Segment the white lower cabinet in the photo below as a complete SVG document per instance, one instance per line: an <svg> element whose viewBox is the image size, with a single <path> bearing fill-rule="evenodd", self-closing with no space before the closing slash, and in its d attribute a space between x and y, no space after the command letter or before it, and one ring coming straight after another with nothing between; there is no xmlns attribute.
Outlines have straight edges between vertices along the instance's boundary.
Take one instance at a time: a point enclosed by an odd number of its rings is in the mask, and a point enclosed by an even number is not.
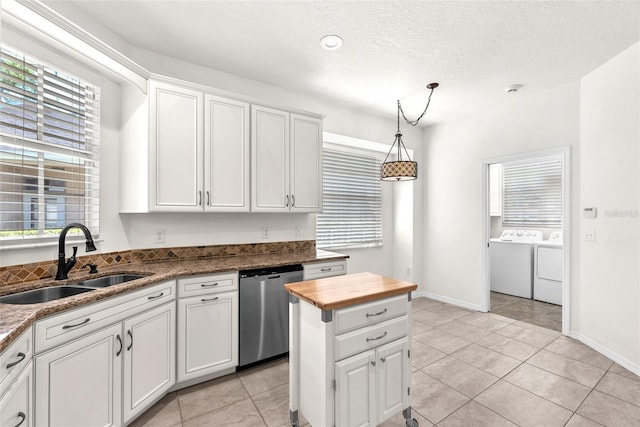
<svg viewBox="0 0 640 427"><path fill-rule="evenodd" d="M216 373L225 371L236 367L238 363L238 273L189 278L179 280L178 291L180 298L178 302L178 383L201 378L205 379Z"/></svg>
<svg viewBox="0 0 640 427"><path fill-rule="evenodd" d="M122 390L121 383L123 343L122 338L122 325L119 323L106 328L37 356L35 362L36 387L35 392L35 420L37 426L122 426L121 409Z"/></svg>
<svg viewBox="0 0 640 427"><path fill-rule="evenodd" d="M336 426L375 426L407 407L409 393L405 374L408 367L408 338L404 338L369 351L353 356L336 363L335 373L336 377Z"/></svg>
<svg viewBox="0 0 640 427"><path fill-rule="evenodd" d="M46 348L55 337L56 346L35 355L35 426L85 427L90 426L120 426L128 423L162 397L175 383L176 319L175 280L157 285L44 319L36 323L36 348ZM91 327L103 324L109 325L96 330Z"/></svg>
<svg viewBox="0 0 640 427"><path fill-rule="evenodd" d="M123 383L124 423L128 422L150 406L149 405L163 396L175 383L175 330L176 312L175 303L171 302L132 318L124 322L124 340L126 347L124 351L124 379Z"/></svg>
<svg viewBox="0 0 640 427"><path fill-rule="evenodd" d="M34 427L32 408L33 387L32 378L32 364L30 361L28 364L8 389L5 394L0 397L0 426L17 427Z"/></svg>

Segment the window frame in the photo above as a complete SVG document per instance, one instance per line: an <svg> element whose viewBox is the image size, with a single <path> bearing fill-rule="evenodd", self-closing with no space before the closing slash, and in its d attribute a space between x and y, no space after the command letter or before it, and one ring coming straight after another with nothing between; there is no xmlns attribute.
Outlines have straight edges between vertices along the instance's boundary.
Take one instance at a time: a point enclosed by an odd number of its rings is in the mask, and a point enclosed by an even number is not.
<svg viewBox="0 0 640 427"><path fill-rule="evenodd" d="M12 165L8 157L32 159L31 173L25 171L25 167L15 169L16 173L21 174L23 181L14 181L21 189L16 193L22 201L4 199L3 203L21 205L20 212L16 212L22 225L20 229L0 231L0 248L20 247L26 244L32 246L57 240L60 222L81 222L88 226L94 238L98 239L100 228L100 133L101 86L91 79L69 72L57 64L66 62L62 57L60 61L42 60L28 51L3 42L1 47L11 53L2 54L10 59L13 52L35 63L38 70L39 82L43 86L37 88L38 130L36 138L23 137L19 132L0 131L0 143L5 159L0 161ZM77 103L61 107L60 114L68 116L78 113L75 119L59 128L59 121L52 124L61 130L61 139L49 136L49 142L45 141L43 129L50 125L44 122L50 116L54 123L58 118L52 113L65 96L75 94ZM67 219L67 215L56 220L56 227L47 227L47 218L50 208L49 199L64 197L64 206L56 205L65 212L75 212L77 216ZM53 182L65 184L63 191L53 191L49 186ZM39 218L31 219L31 212L25 212L29 203L29 211L37 206ZM24 225L28 223L37 223L35 235ZM27 191L27 180L35 181L35 191ZM70 136L77 135L78 143L70 142L60 143ZM60 85L66 79L68 85L77 84L66 91ZM45 81L41 78L45 71L50 74ZM55 90L60 91L61 98L55 96ZM26 202L37 197L37 203ZM3 173L0 177L0 183L8 183L3 180ZM78 234L77 230L72 230L69 235ZM45 94L53 94L53 98L48 95L45 104ZM50 86L58 86L54 91ZM29 214L28 220L24 214Z"/></svg>
<svg viewBox="0 0 640 427"><path fill-rule="evenodd" d="M341 250L382 247L384 240L383 230L384 226L383 219L384 212L383 191L382 181L380 179L380 166L385 153L367 149L356 148L346 145L327 142L326 137L323 146L323 212L316 214L316 246L321 249ZM358 242L354 240L336 239L331 240L322 237L323 229L329 226L329 219L323 218L326 206L337 203L336 196L328 195L328 188L335 188L335 182L327 182L325 175L326 167L324 163L335 162L337 157L330 152L338 153L353 160L358 157L371 159L372 161L369 166L368 176L371 180L372 186L377 188L377 195L370 194L369 197L376 197L374 209L378 212L368 212L368 218L374 221L373 230L368 230L369 236L365 241ZM361 193L360 195L352 195L355 197L366 198L367 196ZM338 179L333 176L333 180ZM351 201L355 200L352 196ZM320 223L324 220L325 224Z"/></svg>

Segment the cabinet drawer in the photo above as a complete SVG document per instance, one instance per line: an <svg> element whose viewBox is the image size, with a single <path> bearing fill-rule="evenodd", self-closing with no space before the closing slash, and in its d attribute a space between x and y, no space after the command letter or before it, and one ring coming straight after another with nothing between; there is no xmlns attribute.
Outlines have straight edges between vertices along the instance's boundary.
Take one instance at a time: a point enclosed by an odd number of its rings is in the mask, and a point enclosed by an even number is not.
<svg viewBox="0 0 640 427"><path fill-rule="evenodd" d="M191 277L178 280L178 295L180 298L200 295L218 292L224 292L238 289L238 271L235 272L213 275Z"/></svg>
<svg viewBox="0 0 640 427"><path fill-rule="evenodd" d="M341 275L345 275L347 272L347 264L345 260L341 261L329 262L323 263L319 263L307 264L303 265L304 273L304 280L310 280Z"/></svg>
<svg viewBox="0 0 640 427"><path fill-rule="evenodd" d="M35 352L38 353L56 346L124 319L130 310L143 308L149 309L175 299L175 281L167 281L138 291L111 298L38 321L35 325Z"/></svg>
<svg viewBox="0 0 640 427"><path fill-rule="evenodd" d="M381 323L340 335L335 338L335 360L337 361L349 356L374 348L407 335L409 325L407 316L397 317Z"/></svg>
<svg viewBox="0 0 640 427"><path fill-rule="evenodd" d="M375 301L341 309L335 310L334 324L336 335L356 329L374 324L388 319L400 316L407 313L408 307L408 296L405 294L399 296Z"/></svg>
<svg viewBox="0 0 640 427"><path fill-rule="evenodd" d="M13 381L27 364L31 361L33 353L32 328L30 327L0 355L0 396L5 392L7 388Z"/></svg>

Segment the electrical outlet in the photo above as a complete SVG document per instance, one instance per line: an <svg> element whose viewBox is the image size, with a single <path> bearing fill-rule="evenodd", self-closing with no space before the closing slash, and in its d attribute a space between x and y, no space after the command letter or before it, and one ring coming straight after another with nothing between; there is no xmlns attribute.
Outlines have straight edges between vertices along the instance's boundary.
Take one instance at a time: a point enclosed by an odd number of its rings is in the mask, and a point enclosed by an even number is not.
<svg viewBox="0 0 640 427"><path fill-rule="evenodd" d="M269 237L269 228L267 227L262 227L262 238L264 239L268 239Z"/></svg>
<svg viewBox="0 0 640 427"><path fill-rule="evenodd" d="M295 235L296 237L300 237L302 233L301 230L301 225L300 227L299 225L295 227Z"/></svg>
<svg viewBox="0 0 640 427"><path fill-rule="evenodd" d="M595 230L586 231L584 237L585 241L594 242L596 241L595 234Z"/></svg>
<svg viewBox="0 0 640 427"><path fill-rule="evenodd" d="M158 229L155 230L155 242L158 243L165 243L166 237L166 231L167 230L158 228Z"/></svg>

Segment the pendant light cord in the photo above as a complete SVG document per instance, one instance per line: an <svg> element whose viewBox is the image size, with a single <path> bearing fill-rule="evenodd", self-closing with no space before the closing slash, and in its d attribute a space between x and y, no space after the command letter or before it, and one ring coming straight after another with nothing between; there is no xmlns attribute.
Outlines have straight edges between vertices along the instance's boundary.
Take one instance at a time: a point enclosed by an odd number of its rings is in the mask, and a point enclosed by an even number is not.
<svg viewBox="0 0 640 427"><path fill-rule="evenodd" d="M400 101L398 99L398 107L400 112L401 112L404 119L407 123L414 127L416 126L425 114L430 104L431 97L435 88L437 87L437 83L434 87L432 84L433 87L430 87L431 91L429 95L427 103L424 110L420 116L415 120L408 120L402 108ZM398 125L398 130L399 128L399 123Z"/></svg>

